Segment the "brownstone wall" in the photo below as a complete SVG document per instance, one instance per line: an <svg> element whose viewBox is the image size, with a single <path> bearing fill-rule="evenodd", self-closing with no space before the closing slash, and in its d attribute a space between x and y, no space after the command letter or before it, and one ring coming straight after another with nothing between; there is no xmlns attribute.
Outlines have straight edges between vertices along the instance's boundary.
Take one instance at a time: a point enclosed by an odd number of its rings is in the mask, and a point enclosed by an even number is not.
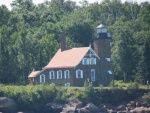
<svg viewBox="0 0 150 113"><path fill-rule="evenodd" d="M111 62L109 62L105 59L107 58L111 58L111 49L110 45L111 39L106 38L106 39L95 38L94 41L94 50L98 55L100 58L100 74L102 78L101 77L101 82L103 85L107 85L111 82L112 78L112 74L111 76L108 72L108 70L111 70Z"/></svg>
<svg viewBox="0 0 150 113"><path fill-rule="evenodd" d="M94 58L96 58L96 65L94 64L90 65L92 64L88 65L82 65L82 61L75 67L71 68L67 68L51 69L47 69L40 73L35 79L36 82L39 83L40 83L40 75L44 74L45 76L45 84L49 84L54 83L57 85L60 85L60 83L63 87L65 84L65 83L69 82L71 86L82 86L84 85L84 81L88 79L90 80L91 76L91 69L95 69L95 80L97 81L94 81L98 83L96 84L100 84L101 77L100 72L100 60L96 57L93 55L91 56ZM76 78L76 70L79 70L77 69L83 70L83 78ZM70 72L70 79L65 79L64 76L64 72L65 70L69 70ZM50 71L54 71L55 73L55 79L50 79L49 77L49 73ZM58 79L56 78L57 76L57 71L58 71L61 70L62 72L62 79ZM86 56L84 57L86 58L90 58L90 56L88 55ZM88 54L90 54L89 51Z"/></svg>

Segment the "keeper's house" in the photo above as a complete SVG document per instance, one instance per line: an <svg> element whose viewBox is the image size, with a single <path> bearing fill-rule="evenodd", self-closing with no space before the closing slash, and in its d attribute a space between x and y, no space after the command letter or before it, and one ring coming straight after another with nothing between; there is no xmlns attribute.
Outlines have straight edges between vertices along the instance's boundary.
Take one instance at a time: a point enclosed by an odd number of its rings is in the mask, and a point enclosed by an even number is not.
<svg viewBox="0 0 150 113"><path fill-rule="evenodd" d="M95 85L103 84L104 85L108 85L111 81L113 77L111 69L111 58L110 60L111 52L110 47L111 39L110 35L107 31L107 28L101 24L97 28L97 36L94 40L94 50L90 47L81 47L68 49L66 46L65 32L62 32L61 37L61 47L54 56L48 64L40 71L34 71L28 76L30 79L30 84L34 85L41 84L49 84L54 83L55 85L68 86L83 86L85 80L89 80L91 82Z"/></svg>

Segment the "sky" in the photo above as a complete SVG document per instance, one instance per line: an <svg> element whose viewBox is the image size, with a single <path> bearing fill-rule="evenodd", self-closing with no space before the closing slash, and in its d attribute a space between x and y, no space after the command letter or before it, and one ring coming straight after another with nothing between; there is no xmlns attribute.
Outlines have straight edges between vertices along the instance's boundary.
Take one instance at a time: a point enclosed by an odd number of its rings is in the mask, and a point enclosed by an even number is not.
<svg viewBox="0 0 150 113"><path fill-rule="evenodd" d="M10 9L11 9L10 3L14 0L0 0L0 5L4 4L5 5ZM129 1L135 1L139 3L143 2L148 1L150 2L150 0L121 0L122 2ZM37 4L44 2L46 0L33 0L34 3ZM90 3L97 2L101 2L103 0L86 0ZM77 3L82 0L73 0L71 1L76 1Z"/></svg>

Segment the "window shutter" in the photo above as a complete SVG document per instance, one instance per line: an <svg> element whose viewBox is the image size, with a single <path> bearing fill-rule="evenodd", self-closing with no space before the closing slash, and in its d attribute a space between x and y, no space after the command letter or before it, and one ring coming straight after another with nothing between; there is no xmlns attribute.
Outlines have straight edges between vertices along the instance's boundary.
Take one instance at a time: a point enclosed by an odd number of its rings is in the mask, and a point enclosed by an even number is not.
<svg viewBox="0 0 150 113"><path fill-rule="evenodd" d="M62 71L60 71L61 75L61 80L62 78Z"/></svg>
<svg viewBox="0 0 150 113"><path fill-rule="evenodd" d="M70 78L70 71L68 69L68 78Z"/></svg>
<svg viewBox="0 0 150 113"><path fill-rule="evenodd" d="M43 81L41 80L42 78L40 74L40 83Z"/></svg>
<svg viewBox="0 0 150 113"><path fill-rule="evenodd" d="M49 77L51 80L51 70L49 73Z"/></svg>
<svg viewBox="0 0 150 113"><path fill-rule="evenodd" d="M66 80L66 71L64 71L64 77Z"/></svg>
<svg viewBox="0 0 150 113"><path fill-rule="evenodd" d="M81 70L81 78L83 78L83 70Z"/></svg>
<svg viewBox="0 0 150 113"><path fill-rule="evenodd" d="M55 75L53 70L53 79L55 79Z"/></svg>
<svg viewBox="0 0 150 113"><path fill-rule="evenodd" d="M84 65L84 57L82 60L82 65Z"/></svg>
<svg viewBox="0 0 150 113"><path fill-rule="evenodd" d="M59 77L59 71L57 71L57 80Z"/></svg>
<svg viewBox="0 0 150 113"><path fill-rule="evenodd" d="M43 75L44 81L45 84L45 75Z"/></svg>
<svg viewBox="0 0 150 113"><path fill-rule="evenodd" d="M78 70L76 70L76 78L78 78Z"/></svg>
<svg viewBox="0 0 150 113"><path fill-rule="evenodd" d="M96 64L96 57L94 60L94 64Z"/></svg>

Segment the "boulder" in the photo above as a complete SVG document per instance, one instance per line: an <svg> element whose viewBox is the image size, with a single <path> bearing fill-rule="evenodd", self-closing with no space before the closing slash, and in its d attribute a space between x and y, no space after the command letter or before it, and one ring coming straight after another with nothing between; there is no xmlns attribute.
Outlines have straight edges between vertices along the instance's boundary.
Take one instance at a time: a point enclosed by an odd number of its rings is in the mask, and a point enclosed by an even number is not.
<svg viewBox="0 0 150 113"><path fill-rule="evenodd" d="M100 109L92 103L88 103L86 106L80 109L79 108L79 113L99 113Z"/></svg>
<svg viewBox="0 0 150 113"><path fill-rule="evenodd" d="M136 107L135 109L131 110L131 112L136 113L150 113L150 107L146 108L148 107Z"/></svg>
<svg viewBox="0 0 150 113"><path fill-rule="evenodd" d="M136 107L139 107L143 104L141 103L143 102L139 101L137 102L136 103Z"/></svg>
<svg viewBox="0 0 150 113"><path fill-rule="evenodd" d="M123 111L126 110L126 106L124 105L119 105L118 108L119 111Z"/></svg>
<svg viewBox="0 0 150 113"><path fill-rule="evenodd" d="M131 107L134 108L136 107L136 103L134 101L130 101Z"/></svg>
<svg viewBox="0 0 150 113"><path fill-rule="evenodd" d="M66 107L68 108L64 108L62 112L59 113L78 113L77 109L74 107Z"/></svg>
<svg viewBox="0 0 150 113"><path fill-rule="evenodd" d="M100 111L99 109L99 112L105 113L109 112L108 111L107 107L103 104L100 104L99 107Z"/></svg>
<svg viewBox="0 0 150 113"><path fill-rule="evenodd" d="M72 101L66 104L65 105L62 112L60 113L78 113L78 110L76 110L82 107L83 107L84 103L83 105L83 102L77 101Z"/></svg>
<svg viewBox="0 0 150 113"><path fill-rule="evenodd" d="M0 112L9 113L16 113L18 109L16 102L12 99L7 97L0 97Z"/></svg>
<svg viewBox="0 0 150 113"><path fill-rule="evenodd" d="M64 106L57 104L53 103L49 103L45 105L43 109L43 112L46 113L60 113L62 111L63 107Z"/></svg>
<svg viewBox="0 0 150 113"><path fill-rule="evenodd" d="M84 108L82 108L78 110L78 113L93 113L95 112L90 112L90 111Z"/></svg>
<svg viewBox="0 0 150 113"><path fill-rule="evenodd" d="M30 111L23 111L21 112L22 111L16 113L34 113L36 112Z"/></svg>

